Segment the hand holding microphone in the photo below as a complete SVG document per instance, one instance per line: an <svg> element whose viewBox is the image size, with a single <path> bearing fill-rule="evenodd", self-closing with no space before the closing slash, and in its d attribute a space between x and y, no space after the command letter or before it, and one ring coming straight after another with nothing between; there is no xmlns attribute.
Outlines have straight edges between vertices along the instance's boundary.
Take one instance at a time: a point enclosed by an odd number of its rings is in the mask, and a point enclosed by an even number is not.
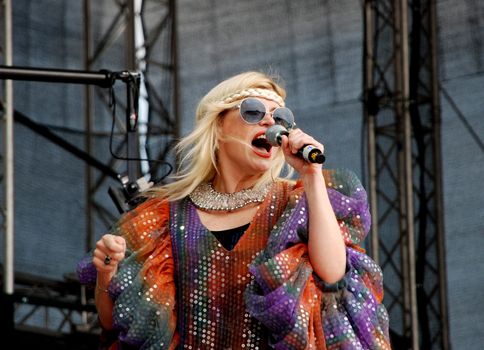
<svg viewBox="0 0 484 350"><path fill-rule="evenodd" d="M314 163L323 164L325 161L325 157L322 151L313 145L307 144L298 150L297 155L305 160L310 163ZM266 138L271 145L276 147L281 146L282 140L282 136L286 135L287 137L289 134L289 132L284 126L276 124L268 128L266 132Z"/></svg>

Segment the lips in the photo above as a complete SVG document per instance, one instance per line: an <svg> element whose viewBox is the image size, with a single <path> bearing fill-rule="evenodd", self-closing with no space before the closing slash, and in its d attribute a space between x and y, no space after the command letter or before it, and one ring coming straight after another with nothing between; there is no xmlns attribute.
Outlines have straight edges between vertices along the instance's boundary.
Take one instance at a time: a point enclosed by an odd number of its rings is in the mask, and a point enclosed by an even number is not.
<svg viewBox="0 0 484 350"><path fill-rule="evenodd" d="M265 158L269 158L271 156L271 152L272 146L267 140L265 136L265 131L260 131L262 132L257 133L253 139L252 140L251 144L253 147L255 153L260 156Z"/></svg>

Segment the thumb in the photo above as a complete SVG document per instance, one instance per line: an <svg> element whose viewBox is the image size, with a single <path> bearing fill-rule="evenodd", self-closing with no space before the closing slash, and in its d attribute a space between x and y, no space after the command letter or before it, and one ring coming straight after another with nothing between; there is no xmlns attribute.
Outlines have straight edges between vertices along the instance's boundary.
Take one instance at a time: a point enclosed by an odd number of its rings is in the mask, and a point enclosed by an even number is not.
<svg viewBox="0 0 484 350"><path fill-rule="evenodd" d="M124 247L125 249L126 247L126 242L124 238L120 236L115 236L114 239L116 243Z"/></svg>

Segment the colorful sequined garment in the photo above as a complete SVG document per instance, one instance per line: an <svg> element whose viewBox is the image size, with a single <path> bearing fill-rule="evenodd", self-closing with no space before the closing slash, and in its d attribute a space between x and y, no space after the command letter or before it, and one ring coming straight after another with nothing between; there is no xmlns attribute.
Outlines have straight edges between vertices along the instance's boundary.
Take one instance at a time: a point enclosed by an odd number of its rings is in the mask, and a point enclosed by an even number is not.
<svg viewBox="0 0 484 350"><path fill-rule="evenodd" d="M113 231L124 236L132 253L123 263L108 289L115 300L114 320L120 341L144 349L196 348L205 349L242 348L259 349L389 349L387 313L381 302L383 292L381 270L357 245L368 231L370 222L365 192L354 174L346 171L330 171L324 170L329 195L347 245L347 273L341 281L334 285L327 285L313 274L306 247L307 223L307 205L301 186L293 188L286 182L275 183L265 201L261 205L249 228L232 251L226 251L209 231L201 225L195 208L188 199L170 205L155 199L146 202L122 218ZM81 262L78 269L81 282L92 283L93 266Z"/></svg>
<svg viewBox="0 0 484 350"><path fill-rule="evenodd" d="M226 250L213 234L202 225L195 207L189 199L171 205L171 223L170 228L175 264L175 278L177 282L178 320L178 330L180 337L180 348L197 349L264 349L268 348L268 333L264 326L248 313L244 299L244 293L251 280L249 266L256 256L262 252L267 243L270 230L276 223L284 209L290 187L287 183L279 182L273 185L265 201L259 207L251 224L232 250Z"/></svg>
<svg viewBox="0 0 484 350"><path fill-rule="evenodd" d="M366 235L370 226L370 218L365 191L354 173L341 170L324 170L324 174L330 200L346 243L347 265L347 272L341 281L332 285L327 285L314 274L308 259L307 244L307 204L302 188L296 188L291 194L285 210L277 223L272 229L266 249L256 257L249 269L254 278L246 293L246 301L249 312L267 327L271 335L270 346L276 349L390 349L387 312L382 303L383 293L382 274L380 268L357 246Z"/></svg>

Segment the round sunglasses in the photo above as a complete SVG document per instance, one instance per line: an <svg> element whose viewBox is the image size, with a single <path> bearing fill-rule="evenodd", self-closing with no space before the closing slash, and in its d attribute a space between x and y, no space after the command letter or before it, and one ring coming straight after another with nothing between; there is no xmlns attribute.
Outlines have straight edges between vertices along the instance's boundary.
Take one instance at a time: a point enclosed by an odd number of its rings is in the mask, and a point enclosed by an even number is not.
<svg viewBox="0 0 484 350"><path fill-rule="evenodd" d="M290 129L294 127L295 123L294 116L291 110L285 107L279 107L271 111L267 111L266 107L263 102L257 99L253 98L245 98L240 104L236 106L240 111L240 115L245 122L249 124L256 124L260 122L265 116L267 114L271 115L274 120L276 124L284 126L286 129Z"/></svg>

